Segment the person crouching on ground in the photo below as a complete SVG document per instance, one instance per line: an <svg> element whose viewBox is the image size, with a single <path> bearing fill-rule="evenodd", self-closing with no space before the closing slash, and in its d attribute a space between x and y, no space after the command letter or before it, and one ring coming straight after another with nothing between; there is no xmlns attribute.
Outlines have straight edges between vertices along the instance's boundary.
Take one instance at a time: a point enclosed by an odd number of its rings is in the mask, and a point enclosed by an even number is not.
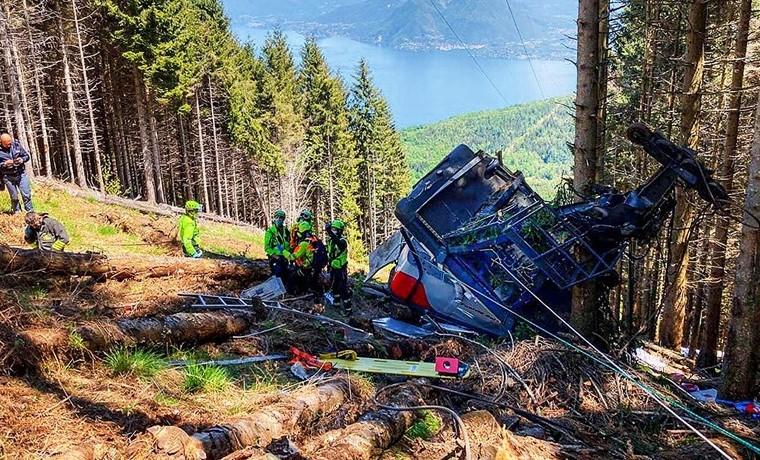
<svg viewBox="0 0 760 460"><path fill-rule="evenodd" d="M18 140L14 140L8 133L1 133L0 138L0 178L7 189L10 196L11 204L11 213L21 212L21 208L19 200L19 193L23 199L24 209L28 212L33 212L31 183L25 169L25 163L29 161L30 157L28 153L21 145Z"/></svg>
<svg viewBox="0 0 760 460"><path fill-rule="evenodd" d="M201 205L197 201L190 200L185 203L185 212L180 218L178 225L178 238L182 247L183 253L185 257L200 258L203 254L199 247L198 239L200 233L197 221L198 215L201 209Z"/></svg>
<svg viewBox="0 0 760 460"><path fill-rule="evenodd" d="M274 214L274 218L271 225L266 231L264 238L264 247L269 263L272 275L280 278L283 282L287 284L288 272L288 259L291 255L290 251L289 232L285 224L286 213L282 210L277 210Z"/></svg>
<svg viewBox="0 0 760 460"><path fill-rule="evenodd" d="M27 226L25 230L25 241L30 244L36 244L38 249L42 250L62 252L70 241L69 237L63 225L55 219L50 217L45 213L40 213L30 212L25 217L25 222Z"/></svg>
<svg viewBox="0 0 760 460"><path fill-rule="evenodd" d="M352 312L351 295L348 286L348 243L344 236L345 224L342 220L336 219L327 225L325 229L328 236L327 245L327 252L329 264L330 276L330 288L333 298L334 304L340 306L343 314L348 317Z"/></svg>

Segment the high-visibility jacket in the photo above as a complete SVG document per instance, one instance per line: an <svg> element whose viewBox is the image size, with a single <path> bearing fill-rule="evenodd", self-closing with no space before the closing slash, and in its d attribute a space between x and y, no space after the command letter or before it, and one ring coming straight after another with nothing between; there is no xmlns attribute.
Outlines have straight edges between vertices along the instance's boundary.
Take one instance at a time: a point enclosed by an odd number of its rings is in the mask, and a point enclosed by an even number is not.
<svg viewBox="0 0 760 460"><path fill-rule="evenodd" d="M327 251L330 267L334 269L342 269L346 267L348 263L348 247L347 240L343 237L333 237L331 236L327 245Z"/></svg>
<svg viewBox="0 0 760 460"><path fill-rule="evenodd" d="M198 241L199 235L199 228L197 222L197 217L193 217L187 214L183 214L180 219L179 222L178 238L181 244L185 256L190 257L194 255L198 249L199 245Z"/></svg>
<svg viewBox="0 0 760 460"><path fill-rule="evenodd" d="M275 257L286 256L286 252L289 252L290 247L289 240L290 236L288 230L284 225L280 227L273 225L266 230L264 237L264 247L266 255L270 257Z"/></svg>
<svg viewBox="0 0 760 460"><path fill-rule="evenodd" d="M295 265L301 268L310 268L314 261L314 257L316 249L315 243L317 238L312 235L305 236L302 236L296 246L293 252L293 258Z"/></svg>

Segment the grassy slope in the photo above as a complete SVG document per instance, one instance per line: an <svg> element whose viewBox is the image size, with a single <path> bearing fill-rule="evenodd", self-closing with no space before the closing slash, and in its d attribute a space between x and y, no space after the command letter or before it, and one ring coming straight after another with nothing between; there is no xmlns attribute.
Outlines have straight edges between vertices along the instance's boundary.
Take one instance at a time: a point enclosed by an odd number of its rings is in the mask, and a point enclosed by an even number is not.
<svg viewBox="0 0 760 460"><path fill-rule="evenodd" d="M573 131L572 119L566 107L571 101L567 96L513 106L504 109L459 115L433 124L405 129L401 134L405 151L415 180L419 179L431 169L458 144L466 144L475 150L483 150L492 154L498 150L503 150L505 165L514 170L522 170L531 186L546 199L550 199L561 176L570 173L572 155L566 143L572 141Z"/></svg>
<svg viewBox="0 0 760 460"><path fill-rule="evenodd" d="M63 223L70 235L72 241L67 250L73 252L94 251L112 255L122 254L179 255L179 246L173 243L176 232L176 220L168 217L143 214L137 211L100 203L94 200L77 197L37 184L32 195L37 212L46 212ZM213 222L201 221L201 246L206 250L226 255L245 255L252 258L264 257L262 245L263 233L257 229ZM0 218L0 239L7 244L21 247L26 246L23 240L23 215L10 216L4 213ZM4 190L0 195L0 212L5 213L10 209L8 194Z"/></svg>

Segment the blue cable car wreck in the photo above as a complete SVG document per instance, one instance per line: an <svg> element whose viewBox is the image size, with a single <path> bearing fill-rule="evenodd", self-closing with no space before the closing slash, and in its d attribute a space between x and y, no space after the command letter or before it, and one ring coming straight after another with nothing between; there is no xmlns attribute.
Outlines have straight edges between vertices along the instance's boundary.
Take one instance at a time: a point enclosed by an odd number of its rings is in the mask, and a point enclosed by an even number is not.
<svg viewBox="0 0 760 460"><path fill-rule="evenodd" d="M372 253L370 273L395 261L389 280L390 292L396 300L414 307L430 319L476 332L497 336L505 335L514 327L516 313L552 327L548 312L537 304L541 301L563 316L568 313L571 287L595 279L614 285L619 278L615 268L631 239L649 240L656 234L675 206L674 189L678 186L696 190L701 198L719 209L727 201L726 191L712 177L712 173L698 159L695 151L677 145L640 123L628 129L628 138L661 164L659 170L638 189L623 193L607 187L580 202L560 207L551 206L532 190L520 172L511 172L496 159L460 144L414 186L413 191L396 206L396 215L401 225L400 233Z"/></svg>

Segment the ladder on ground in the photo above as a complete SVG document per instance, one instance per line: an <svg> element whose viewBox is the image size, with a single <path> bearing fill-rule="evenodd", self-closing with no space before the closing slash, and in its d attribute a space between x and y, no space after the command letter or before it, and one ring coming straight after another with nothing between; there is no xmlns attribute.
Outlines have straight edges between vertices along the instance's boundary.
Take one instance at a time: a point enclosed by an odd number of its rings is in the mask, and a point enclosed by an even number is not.
<svg viewBox="0 0 760 460"><path fill-rule="evenodd" d="M193 293L180 293L179 296L193 300L191 306L197 308L207 308L211 309L216 308L249 308L252 306L251 301L237 297L227 296L221 296Z"/></svg>

